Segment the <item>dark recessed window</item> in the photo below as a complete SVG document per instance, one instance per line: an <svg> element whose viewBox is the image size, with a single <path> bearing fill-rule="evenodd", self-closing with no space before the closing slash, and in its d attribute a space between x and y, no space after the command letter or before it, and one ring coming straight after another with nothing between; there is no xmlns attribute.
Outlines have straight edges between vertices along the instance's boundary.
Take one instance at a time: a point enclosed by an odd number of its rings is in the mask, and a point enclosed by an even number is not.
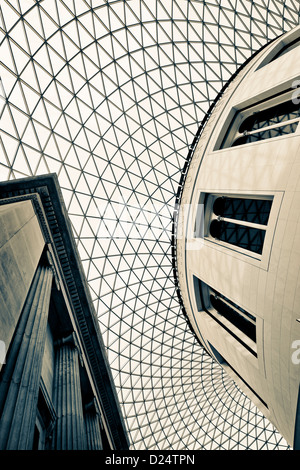
<svg viewBox="0 0 300 470"><path fill-rule="evenodd" d="M239 111L236 115L228 130L220 148L236 147L237 146L291 134L296 132L300 119L300 104L298 99L293 99L293 93L289 92L275 99L262 102L252 107Z"/></svg>
<svg viewBox="0 0 300 470"><path fill-rule="evenodd" d="M204 311L228 333L232 336L252 354L257 358L256 344L256 320L255 316L251 314L219 292L218 292L195 276L194 276L194 288L197 307L199 312ZM197 301L200 297L201 301L201 310L200 309Z"/></svg>
<svg viewBox="0 0 300 470"><path fill-rule="evenodd" d="M297 38L297 39L290 43L286 45L272 58L271 62L284 55L294 49L300 45L300 38Z"/></svg>
<svg viewBox="0 0 300 470"><path fill-rule="evenodd" d="M258 224L267 225L272 204L272 200L268 199L254 199L222 196L217 198L216 199L213 205L213 211L215 215L222 217L254 223Z"/></svg>
<svg viewBox="0 0 300 470"><path fill-rule="evenodd" d="M258 229L240 225L229 222L223 221L213 220L210 226L210 233L212 237L224 242L258 254L262 254L263 247L265 235L265 230Z"/></svg>
<svg viewBox="0 0 300 470"><path fill-rule="evenodd" d="M258 141L290 134L295 132L299 123L300 111L300 105L291 100L262 111L256 112L245 119L240 126L238 132L239 136L233 142L232 146L235 146Z"/></svg>
<svg viewBox="0 0 300 470"><path fill-rule="evenodd" d="M288 53L299 46L300 44L300 38L297 38L287 44L286 44L281 43L280 47L279 45L279 49L274 55L274 47L271 52L262 62L259 66L257 70L261 69L262 68Z"/></svg>
<svg viewBox="0 0 300 470"><path fill-rule="evenodd" d="M216 291L210 288L210 301L211 305L217 312L241 331L253 341L256 342L256 332L255 317L247 312L236 304L232 302L224 296Z"/></svg>
<svg viewBox="0 0 300 470"><path fill-rule="evenodd" d="M272 199L255 199L223 196L216 198L213 204L213 213L210 221L209 232L210 236L215 239L258 254L262 254L267 225L272 204Z"/></svg>

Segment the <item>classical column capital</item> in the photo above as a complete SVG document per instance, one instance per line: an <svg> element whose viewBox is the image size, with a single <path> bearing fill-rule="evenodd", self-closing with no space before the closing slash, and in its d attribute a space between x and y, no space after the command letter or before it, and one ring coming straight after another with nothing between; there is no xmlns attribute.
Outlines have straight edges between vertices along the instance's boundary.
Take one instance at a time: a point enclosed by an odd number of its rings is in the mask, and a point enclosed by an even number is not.
<svg viewBox="0 0 300 470"><path fill-rule="evenodd" d="M70 335L64 336L56 340L54 344L56 347L60 347L66 345L70 345L74 347L74 348L78 348L79 347L76 335L76 334L74 331L69 334Z"/></svg>
<svg viewBox="0 0 300 470"><path fill-rule="evenodd" d="M73 348L77 350L81 366L83 364L82 351L79 342L78 337L75 331L72 331L69 335L63 336L55 341L53 345L57 348L60 348L64 346L68 346Z"/></svg>
<svg viewBox="0 0 300 470"><path fill-rule="evenodd" d="M84 407L86 412L90 412L95 414L99 416L100 419L101 417L101 415L98 403L95 397L93 397L91 401L85 404Z"/></svg>
<svg viewBox="0 0 300 470"><path fill-rule="evenodd" d="M60 278L58 272L58 268L53 251L51 244L49 244L47 245L46 256L47 262L49 266L52 270L57 290L61 290L60 282Z"/></svg>

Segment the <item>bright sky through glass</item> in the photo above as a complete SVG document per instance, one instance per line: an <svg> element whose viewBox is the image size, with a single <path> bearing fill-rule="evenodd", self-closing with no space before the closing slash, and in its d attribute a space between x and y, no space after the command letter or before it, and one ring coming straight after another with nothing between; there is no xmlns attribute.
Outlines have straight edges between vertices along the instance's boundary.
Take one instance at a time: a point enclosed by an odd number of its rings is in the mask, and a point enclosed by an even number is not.
<svg viewBox="0 0 300 470"><path fill-rule="evenodd" d="M259 0L255 1L217 0L206 1L170 0L89 1L57 0L3 0L0 4L0 115L1 123L0 146L0 179L4 180L53 172L57 173L98 317L132 446L136 449L286 448L286 444L261 414L200 348L182 315L175 290L171 259L171 235L172 213L181 172L191 144L201 121L219 90L240 64L262 45L298 24L299 2L295 0Z"/></svg>

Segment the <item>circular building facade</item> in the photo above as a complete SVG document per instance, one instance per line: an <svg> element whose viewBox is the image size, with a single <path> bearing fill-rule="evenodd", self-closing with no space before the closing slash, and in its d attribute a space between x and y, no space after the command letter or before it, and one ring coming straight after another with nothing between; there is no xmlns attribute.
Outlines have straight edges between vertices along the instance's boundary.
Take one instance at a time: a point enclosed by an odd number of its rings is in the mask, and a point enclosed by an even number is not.
<svg viewBox="0 0 300 470"><path fill-rule="evenodd" d="M298 59L300 48L300 28L298 27L267 45L243 66L224 89L196 138L179 195L179 205L176 224L176 268L180 295L192 329L202 345L224 368L240 387L294 448L299 448L299 422L297 418L300 370L300 220L299 216L300 198L300 67Z"/></svg>

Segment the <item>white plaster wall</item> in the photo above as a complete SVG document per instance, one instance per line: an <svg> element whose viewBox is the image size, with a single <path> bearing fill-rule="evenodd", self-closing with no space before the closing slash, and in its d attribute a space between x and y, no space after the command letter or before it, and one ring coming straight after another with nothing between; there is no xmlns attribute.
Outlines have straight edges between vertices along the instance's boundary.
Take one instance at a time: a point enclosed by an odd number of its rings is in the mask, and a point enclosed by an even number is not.
<svg viewBox="0 0 300 470"><path fill-rule="evenodd" d="M244 194L273 195L274 199L262 259L258 256L247 256L205 239L199 249L186 251L185 238L177 241L179 281L184 303L194 329L203 339L208 340L268 405L268 410L250 393L251 397L289 442L293 443L295 414L299 388L300 366L292 361L292 343L300 338L300 293L300 124L295 134L228 149L214 150L218 138L230 121L233 108L241 108L269 95L287 89L300 77L299 47L273 62L257 70L258 65L270 51L270 46L233 82L211 119L200 141L192 162L182 197L182 203L196 205L202 192ZM193 291L193 274L257 317L257 359L211 318L203 312L197 312ZM249 390L240 384L249 395Z"/></svg>

